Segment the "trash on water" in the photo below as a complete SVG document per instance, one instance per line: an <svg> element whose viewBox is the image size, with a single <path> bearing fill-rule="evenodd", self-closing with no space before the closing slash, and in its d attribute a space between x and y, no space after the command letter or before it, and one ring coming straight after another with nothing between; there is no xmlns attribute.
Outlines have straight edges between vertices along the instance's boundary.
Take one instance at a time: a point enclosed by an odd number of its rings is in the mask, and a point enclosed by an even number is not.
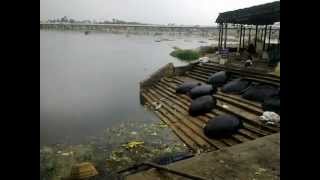
<svg viewBox="0 0 320 180"><path fill-rule="evenodd" d="M255 173L255 175L260 175L262 173L268 171L266 169L262 168L258 168L258 169Z"/></svg>
<svg viewBox="0 0 320 180"><path fill-rule="evenodd" d="M154 132L150 135L155 136L157 136L157 134L158 133Z"/></svg>
<svg viewBox="0 0 320 180"><path fill-rule="evenodd" d="M68 152L64 153L61 153L62 156L68 156L73 155L73 152Z"/></svg>
<svg viewBox="0 0 320 180"><path fill-rule="evenodd" d="M168 125L163 123L159 123L158 127L163 128L167 128L168 126Z"/></svg>
<svg viewBox="0 0 320 180"><path fill-rule="evenodd" d="M144 144L144 142L142 141L132 141L128 143L123 145L121 145L127 149L133 149L138 147Z"/></svg>

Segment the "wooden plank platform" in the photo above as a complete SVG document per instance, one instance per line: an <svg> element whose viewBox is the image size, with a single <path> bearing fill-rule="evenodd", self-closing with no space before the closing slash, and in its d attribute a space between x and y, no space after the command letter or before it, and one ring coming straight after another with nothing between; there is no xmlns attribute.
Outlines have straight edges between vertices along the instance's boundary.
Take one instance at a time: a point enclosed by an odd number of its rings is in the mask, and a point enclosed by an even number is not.
<svg viewBox="0 0 320 180"><path fill-rule="evenodd" d="M239 144L245 142L251 141L256 139L262 137L276 133L280 131L280 126L269 126L262 123L258 118L263 112L262 108L260 103L240 98L242 96L223 93L218 88L218 92L213 95L217 100L217 108L201 116L193 117L189 115L188 110L191 103L191 99L187 95L177 94L174 92L176 87L186 81L195 81L206 82L210 72L211 74L224 69L222 67L213 65L209 63L205 63L201 65L197 64L182 74L166 77L162 77L157 80L153 80L151 84L147 87L141 88L140 92L141 96L144 100L144 104L154 111L157 116L172 129L173 132L194 152L199 152L214 151ZM242 120L244 124L244 127L231 137L219 139L210 139L204 135L203 128L205 126L209 119L222 114L231 114L236 116ZM257 82L271 84L276 86L280 86L280 81L278 77L271 75L264 75L260 73L243 72L237 69L231 70L233 78L241 77L245 77ZM160 108L156 110L154 109L155 103L162 104Z"/></svg>

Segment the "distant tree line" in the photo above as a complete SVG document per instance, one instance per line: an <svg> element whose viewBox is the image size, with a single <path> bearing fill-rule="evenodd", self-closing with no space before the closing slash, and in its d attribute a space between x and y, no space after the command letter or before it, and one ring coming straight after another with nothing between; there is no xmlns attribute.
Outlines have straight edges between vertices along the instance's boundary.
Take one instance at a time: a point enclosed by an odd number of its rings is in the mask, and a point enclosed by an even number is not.
<svg viewBox="0 0 320 180"><path fill-rule="evenodd" d="M140 25L145 24L147 23L133 22L125 21L113 18L111 21L107 20L100 21L92 20L76 20L72 18L68 18L67 16L63 16L65 17L54 19L50 19L47 21L45 22L53 23L78 23L95 24L142 24ZM39 22L44 22L44 21L39 20L41 21Z"/></svg>

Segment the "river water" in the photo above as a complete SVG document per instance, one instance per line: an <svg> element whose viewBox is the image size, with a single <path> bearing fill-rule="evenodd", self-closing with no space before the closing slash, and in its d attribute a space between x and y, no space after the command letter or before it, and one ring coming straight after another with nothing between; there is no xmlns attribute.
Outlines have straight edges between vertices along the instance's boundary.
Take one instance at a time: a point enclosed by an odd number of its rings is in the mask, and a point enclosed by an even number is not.
<svg viewBox="0 0 320 180"><path fill-rule="evenodd" d="M140 105L139 98L139 82L159 68L172 61L177 66L185 64L169 55L174 46L182 48L193 48L214 43L206 38L188 37L166 37L175 41L171 41L155 42L155 40L163 37L159 37L143 35L134 35L101 33L95 32L85 36L83 32L67 31L56 31L40 30L40 145L48 145L58 143L78 143L82 141L87 137L96 135L100 133L105 129L113 126L125 121L146 121L155 118L153 114L147 111ZM200 39L207 43L199 43Z"/></svg>

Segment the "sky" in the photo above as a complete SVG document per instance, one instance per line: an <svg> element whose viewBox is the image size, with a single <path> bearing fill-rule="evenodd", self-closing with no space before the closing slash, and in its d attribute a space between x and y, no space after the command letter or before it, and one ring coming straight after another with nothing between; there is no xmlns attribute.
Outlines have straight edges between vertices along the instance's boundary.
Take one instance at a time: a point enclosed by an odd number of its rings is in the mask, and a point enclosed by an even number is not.
<svg viewBox="0 0 320 180"><path fill-rule="evenodd" d="M273 2L276 0L40 0L40 20L45 20L59 18L66 16L78 20L111 20L114 18L126 21L131 21L154 24L166 24L173 23L179 25L214 25L215 20L220 12L222 12L244 8L265 3Z"/></svg>

